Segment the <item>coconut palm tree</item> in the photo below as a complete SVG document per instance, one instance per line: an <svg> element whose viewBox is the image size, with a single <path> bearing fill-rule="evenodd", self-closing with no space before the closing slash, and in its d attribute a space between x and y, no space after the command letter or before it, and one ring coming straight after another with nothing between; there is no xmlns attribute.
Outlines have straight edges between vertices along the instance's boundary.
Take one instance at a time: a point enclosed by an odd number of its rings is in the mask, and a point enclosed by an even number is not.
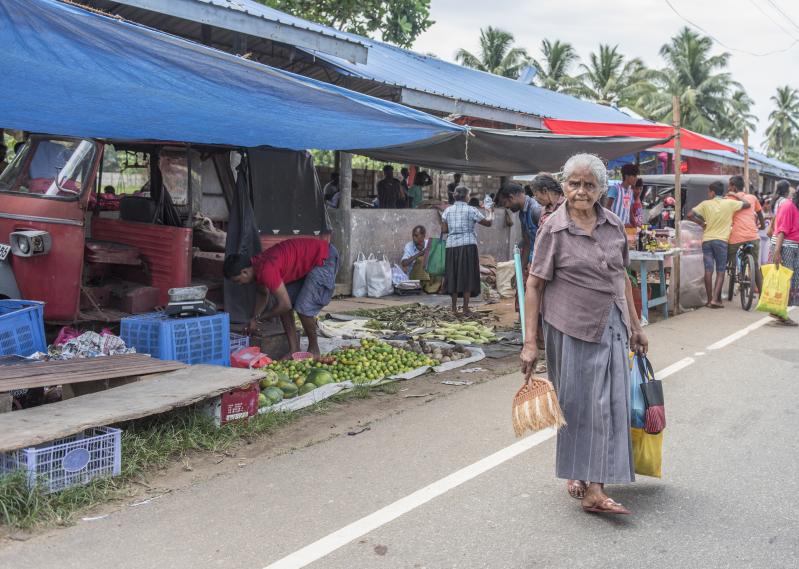
<svg viewBox="0 0 799 569"><path fill-rule="evenodd" d="M532 58L529 63L538 70L534 81L538 86L555 91L561 91L570 87L576 87L579 82L569 75L572 66L580 60L579 56L571 44L557 40L553 43L544 38L541 45L541 51L543 55L541 62Z"/></svg>
<svg viewBox="0 0 799 569"><path fill-rule="evenodd" d="M618 46L600 45L598 54L593 52L589 53L589 64L580 64L584 72L576 78L580 80L579 87L568 89L570 93L602 105L609 106L616 105L630 108L638 112L637 102L645 93L655 92L655 87L645 79L642 75L646 68L642 60L635 58L625 61L625 56L618 52Z"/></svg>
<svg viewBox="0 0 799 569"><path fill-rule="evenodd" d="M485 30L481 29L479 57L461 48L455 53L455 60L467 67L514 79L518 78L523 67L527 64L528 56L526 50L520 47L512 47L514 36L508 32L488 26Z"/></svg>
<svg viewBox="0 0 799 569"><path fill-rule="evenodd" d="M732 97L736 90L745 95L745 90L740 84L732 80L730 73L720 71L728 66L730 54L726 52L715 56L709 55L713 42L711 38L702 36L685 27L666 44L661 47L660 54L667 62L667 67L662 70L647 70L640 73L659 87L658 91L644 94L639 102L649 117L657 121L669 123L673 122L672 103L673 96L679 97L681 121L682 126L699 133L721 135L727 117L740 104Z"/></svg>
<svg viewBox="0 0 799 569"><path fill-rule="evenodd" d="M763 146L769 155L779 158L784 158L792 149L794 154L799 153L799 90L793 89L786 85L785 87L778 87L776 95L769 99L774 102L776 108L770 114L768 118L771 122L765 132L766 136Z"/></svg>
<svg viewBox="0 0 799 569"><path fill-rule="evenodd" d="M719 137L733 142L743 142L743 138L744 130L751 132L757 131L755 123L760 120L750 112L751 106L755 103L744 91L736 90L733 94L731 98L730 108L731 112L724 117L722 122Z"/></svg>

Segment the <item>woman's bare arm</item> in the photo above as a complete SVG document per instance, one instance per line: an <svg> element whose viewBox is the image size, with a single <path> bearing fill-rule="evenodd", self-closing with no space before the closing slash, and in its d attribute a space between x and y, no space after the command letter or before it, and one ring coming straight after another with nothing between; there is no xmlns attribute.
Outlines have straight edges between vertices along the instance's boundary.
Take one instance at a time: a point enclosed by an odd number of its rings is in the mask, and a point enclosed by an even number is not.
<svg viewBox="0 0 799 569"><path fill-rule="evenodd" d="M535 364L538 359L539 351L537 346L536 339L541 300L547 281L531 274L527 281L524 300L525 312L525 329L524 346L520 356L522 361L522 371L526 376L533 372Z"/></svg>

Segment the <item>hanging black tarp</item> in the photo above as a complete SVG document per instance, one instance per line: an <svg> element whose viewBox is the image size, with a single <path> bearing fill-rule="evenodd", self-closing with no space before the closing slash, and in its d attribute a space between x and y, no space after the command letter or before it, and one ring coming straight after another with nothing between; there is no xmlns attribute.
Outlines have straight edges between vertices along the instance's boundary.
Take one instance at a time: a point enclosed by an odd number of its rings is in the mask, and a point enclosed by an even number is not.
<svg viewBox="0 0 799 569"><path fill-rule="evenodd" d="M628 137L594 137L559 135L534 132L472 128L474 136L460 137L432 145L415 148L389 148L357 150L353 152L378 160L404 163L441 170L490 175L495 174L536 174L540 172L558 172L570 156L583 152L595 154L604 159L609 160L642 151L666 140Z"/></svg>
<svg viewBox="0 0 799 569"><path fill-rule="evenodd" d="M253 190L253 208L257 224L262 236L275 235L323 235L331 233L332 229L325 206L323 192L315 168L312 154L308 151L298 151L263 146L249 149L249 153Z"/></svg>

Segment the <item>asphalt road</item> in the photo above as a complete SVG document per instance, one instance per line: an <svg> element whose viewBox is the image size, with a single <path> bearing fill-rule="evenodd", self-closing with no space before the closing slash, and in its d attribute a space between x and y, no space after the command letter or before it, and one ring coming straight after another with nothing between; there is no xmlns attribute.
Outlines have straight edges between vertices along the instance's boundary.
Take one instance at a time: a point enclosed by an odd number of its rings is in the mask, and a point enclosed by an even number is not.
<svg viewBox="0 0 799 569"><path fill-rule="evenodd" d="M725 310L701 310L646 327L656 371L682 362L683 367L664 378L668 425L664 436L663 479L639 477L634 484L607 487L608 494L634 512L629 516L586 515L554 474L555 438L515 439L510 424L510 400L521 381L519 374L505 375L370 425L371 430L265 460L142 506L13 545L0 551L0 567L221 567L404 568L475 568L641 566L678 567L795 567L799 545L799 516L794 491L799 455L796 384L799 379L799 330L759 323L765 314L744 312L729 302ZM295 561L298 550L308 563Z"/></svg>

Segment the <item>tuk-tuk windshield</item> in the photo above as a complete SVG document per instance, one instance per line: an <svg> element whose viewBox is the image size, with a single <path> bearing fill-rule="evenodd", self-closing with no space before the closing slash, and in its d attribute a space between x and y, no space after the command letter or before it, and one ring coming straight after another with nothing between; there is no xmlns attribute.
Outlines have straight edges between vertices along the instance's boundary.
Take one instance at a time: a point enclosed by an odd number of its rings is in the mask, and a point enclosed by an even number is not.
<svg viewBox="0 0 799 569"><path fill-rule="evenodd" d="M0 192L10 192L48 197L68 197L82 194L91 176L98 149L95 142L88 140L70 140L33 136L25 144L12 161L0 175Z"/></svg>

